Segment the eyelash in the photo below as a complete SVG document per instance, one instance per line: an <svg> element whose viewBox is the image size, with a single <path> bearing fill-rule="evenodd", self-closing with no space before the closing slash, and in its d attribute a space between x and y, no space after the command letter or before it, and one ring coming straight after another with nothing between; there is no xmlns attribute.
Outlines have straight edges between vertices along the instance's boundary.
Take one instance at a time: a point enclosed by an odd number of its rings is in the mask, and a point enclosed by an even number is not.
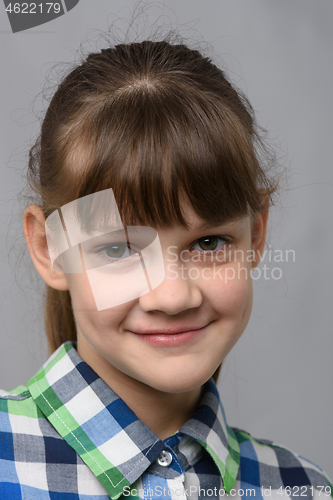
<svg viewBox="0 0 333 500"><path fill-rule="evenodd" d="M133 249L128 247L127 243L120 242L116 242L111 245L106 245L98 250L97 254L100 258L108 263L115 262L125 259L139 253ZM217 253L219 251L224 248L226 244L230 243L230 239L224 236L220 235L208 235L197 239L191 246L191 249L202 240L209 239L213 240L214 239L220 240L224 243L221 247L210 250L203 250L205 249L196 250L194 251L199 251L205 253L211 252L211 254ZM121 247L122 246L126 246L125 253L126 249L132 253L126 257L113 258L102 253L102 252L113 246L115 247L117 246Z"/></svg>

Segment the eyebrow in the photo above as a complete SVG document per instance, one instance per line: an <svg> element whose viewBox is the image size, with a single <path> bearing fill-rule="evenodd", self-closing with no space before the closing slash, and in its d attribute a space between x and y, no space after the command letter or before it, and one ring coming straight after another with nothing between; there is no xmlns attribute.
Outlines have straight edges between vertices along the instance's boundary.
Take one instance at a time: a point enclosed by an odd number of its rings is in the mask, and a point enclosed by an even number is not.
<svg viewBox="0 0 333 500"><path fill-rule="evenodd" d="M110 226L104 225L106 226L100 225L96 225L91 228L91 232L94 231L99 231L101 230L106 233L112 233L119 234L123 233L126 229L130 228L131 232L135 232L139 233L142 232L142 227L152 227L150 226L129 226L117 227L117 228Z"/></svg>
<svg viewBox="0 0 333 500"><path fill-rule="evenodd" d="M226 219L223 221L215 223L211 223L208 221L206 221L202 223L197 225L193 225L190 229L200 231L205 230L209 230L218 228L222 226L229 225L236 225L241 222L241 221L243 217L241 217L234 219L235 218Z"/></svg>
<svg viewBox="0 0 333 500"><path fill-rule="evenodd" d="M116 235L120 235L125 233L125 232L124 228L116 228L108 226L94 225L90 227L88 231L84 230L85 233L92 236L93 237L101 235L110 233L114 233ZM101 234L93 234L97 232Z"/></svg>

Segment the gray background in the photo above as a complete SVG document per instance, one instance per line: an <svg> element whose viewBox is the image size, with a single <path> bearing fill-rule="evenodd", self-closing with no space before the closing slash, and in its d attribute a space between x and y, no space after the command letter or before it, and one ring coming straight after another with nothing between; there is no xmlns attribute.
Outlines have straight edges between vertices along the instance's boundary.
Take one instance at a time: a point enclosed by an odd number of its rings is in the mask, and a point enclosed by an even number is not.
<svg viewBox="0 0 333 500"><path fill-rule="evenodd" d="M255 302L251 320L243 336L225 362L219 383L229 423L247 430L257 437L272 439L318 464L333 478L332 385L332 231L331 216L333 205L332 141L333 91L332 51L333 47L333 5L331 0L180 0L166 0L164 5L152 2L150 14L152 21L164 13L157 24L170 23L181 25L180 32L193 40L202 37L213 46L216 64L223 62L232 80L245 91L256 111L259 122L270 131L287 174L281 199L271 214L269 242L277 250L295 249L296 261L276 264L283 270L283 279L255 281ZM25 32L12 34L4 8L0 8L1 115L0 120L1 189L0 194L1 273L0 296L1 318L0 387L10 389L26 382L46 359L47 353L41 317L40 291L42 284L31 269L29 258L24 257L19 267L18 260L24 245L20 210L24 207L25 200L17 201L17 195L24 184L24 174L28 148L38 132L39 123L35 115L43 108L42 99L35 97L42 89L47 71L57 62L72 62L82 39L88 34L92 51L95 47L96 30L106 31L108 24L115 23L120 40L127 24L120 19L129 19L135 2L128 0L80 0L79 4L67 14L49 23Z"/></svg>

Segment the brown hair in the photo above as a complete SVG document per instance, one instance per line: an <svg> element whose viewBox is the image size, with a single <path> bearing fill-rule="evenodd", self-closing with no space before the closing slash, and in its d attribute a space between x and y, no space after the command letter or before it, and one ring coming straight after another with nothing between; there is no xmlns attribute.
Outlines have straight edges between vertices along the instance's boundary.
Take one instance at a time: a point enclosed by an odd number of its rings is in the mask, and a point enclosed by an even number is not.
<svg viewBox="0 0 333 500"><path fill-rule="evenodd" d="M112 187L124 224L133 225L168 226L175 224L187 225L180 207L180 196L185 196L196 213L204 220L215 223L262 210L264 200L275 191L275 182L268 177L268 163L263 161L265 150L248 100L228 82L223 71L215 66L210 59L180 43L144 41L140 43L120 44L89 55L82 63L67 75L54 94L43 121L40 136L31 150L28 173L30 186L40 195L40 204L46 217L56 209L75 199ZM53 351L66 340L76 340L76 330L69 292L48 288L45 312L45 323L50 350Z"/></svg>

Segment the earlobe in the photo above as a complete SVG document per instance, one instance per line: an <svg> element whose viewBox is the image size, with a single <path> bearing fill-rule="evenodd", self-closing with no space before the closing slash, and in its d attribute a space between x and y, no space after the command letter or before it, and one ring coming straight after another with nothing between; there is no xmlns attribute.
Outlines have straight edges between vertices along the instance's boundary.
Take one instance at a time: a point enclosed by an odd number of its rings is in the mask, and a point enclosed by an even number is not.
<svg viewBox="0 0 333 500"><path fill-rule="evenodd" d="M252 267L255 268L259 263L265 246L266 238L267 226L269 210L268 206L263 210L255 214L252 224L252 249L255 257L252 262Z"/></svg>
<svg viewBox="0 0 333 500"><path fill-rule="evenodd" d="M69 290L65 274L57 271L53 267L50 258L47 243L45 229L45 217L41 208L36 205L31 205L26 208L24 213L23 228L27 244L31 258L38 272L45 282L54 289L63 290Z"/></svg>

